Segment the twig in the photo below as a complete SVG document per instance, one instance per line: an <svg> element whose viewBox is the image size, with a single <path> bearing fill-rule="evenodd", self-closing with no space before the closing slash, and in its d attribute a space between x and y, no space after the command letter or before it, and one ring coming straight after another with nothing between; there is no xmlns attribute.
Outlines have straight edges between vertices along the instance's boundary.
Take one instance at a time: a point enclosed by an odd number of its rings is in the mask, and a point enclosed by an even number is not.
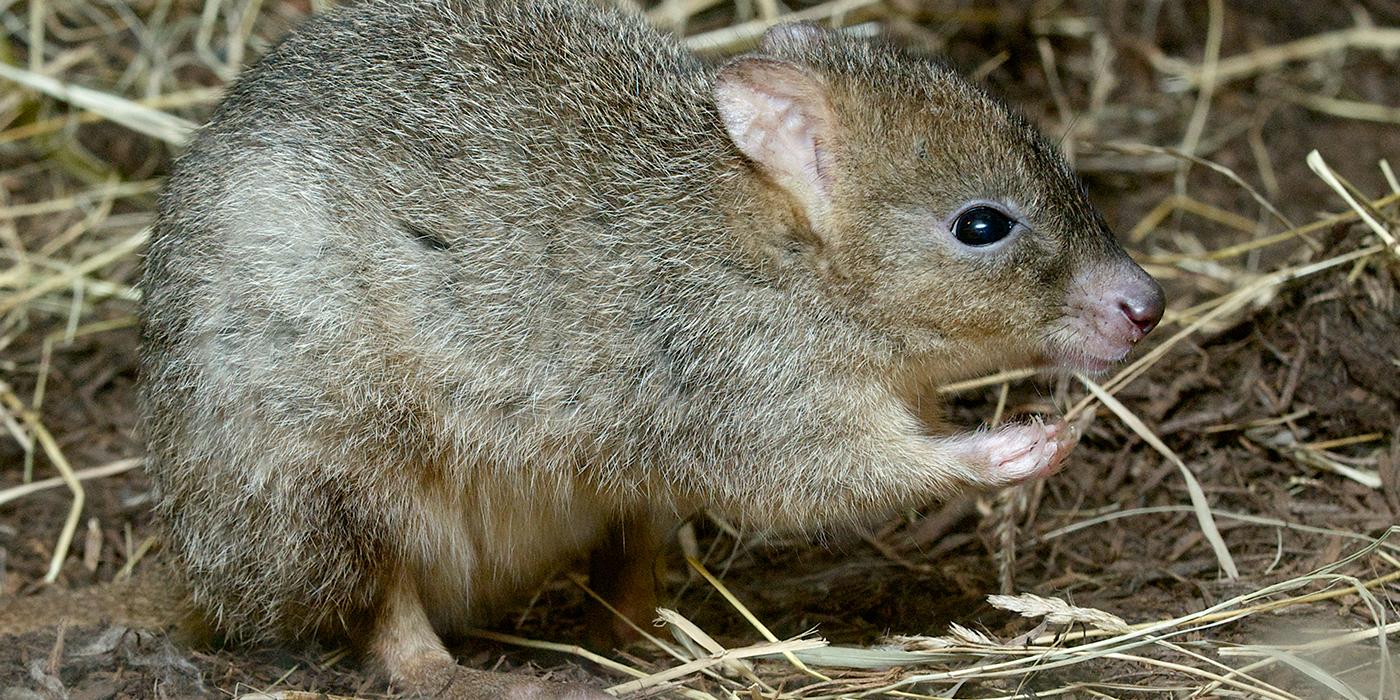
<svg viewBox="0 0 1400 700"><path fill-rule="evenodd" d="M1376 234L1380 238L1389 246L1396 257L1400 257L1400 245L1395 236L1358 201L1344 185L1337 174L1330 168L1317 150L1312 150L1307 156L1306 161L1310 168L1339 195Z"/></svg>
<svg viewBox="0 0 1400 700"><path fill-rule="evenodd" d="M101 114L110 120L138 132L158 139L175 146L183 146L195 127L193 123L122 97L75 85L69 85L44 75L0 63L0 77L84 109Z"/></svg>
<svg viewBox="0 0 1400 700"><path fill-rule="evenodd" d="M0 397L10 412L21 418L27 425L31 433L60 474L61 480L72 492L73 498L69 513L58 539L44 581L50 583L56 581L77 529L85 500L85 491L59 446L37 415L27 409L5 381L0 380Z"/></svg>
<svg viewBox="0 0 1400 700"><path fill-rule="evenodd" d="M1288 43L1266 47L1219 61L1214 70L1214 79L1217 85L1273 70L1287 63L1347 49L1358 48L1386 51L1400 49L1400 28L1355 27L1348 29L1323 33ZM1171 74L1182 87L1196 88L1205 80L1205 66L1193 66L1182 61L1157 56L1150 58L1158 70Z"/></svg>
<svg viewBox="0 0 1400 700"><path fill-rule="evenodd" d="M79 482L121 474L141 466L143 458L138 457L119 460L105 465L74 471L72 475L73 479ZM40 480L7 488L0 491L0 506L41 491L68 484L68 480L60 476Z"/></svg>
<svg viewBox="0 0 1400 700"><path fill-rule="evenodd" d="M1100 385L1081 374L1076 374L1079 381L1126 425L1177 467L1184 478L1201 531L1210 544L1220 565L1229 579L1238 579L1239 571L1216 525L1207 498L1196 477L1180 458L1134 414L1120 402L1105 391Z"/></svg>

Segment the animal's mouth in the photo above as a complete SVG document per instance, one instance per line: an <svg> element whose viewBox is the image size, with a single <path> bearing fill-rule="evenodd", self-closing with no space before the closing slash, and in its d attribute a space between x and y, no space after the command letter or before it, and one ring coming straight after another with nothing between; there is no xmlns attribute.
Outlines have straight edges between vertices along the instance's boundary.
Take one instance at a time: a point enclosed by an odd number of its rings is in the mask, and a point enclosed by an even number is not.
<svg viewBox="0 0 1400 700"><path fill-rule="evenodd" d="M1105 373L1126 359L1132 350L1146 334L1132 329L1124 328L1122 324L1105 323L1098 315L1087 313L1064 317L1055 325L1060 331L1047 338L1043 357L1046 365L1070 371L1077 371L1092 375Z"/></svg>
<svg viewBox="0 0 1400 700"><path fill-rule="evenodd" d="M1130 348L1125 348L1118 352L1100 354L1085 347L1091 343L1077 344L1064 343L1050 349L1045 355L1044 364L1073 372L1079 372L1090 375L1102 375L1125 360Z"/></svg>
<svg viewBox="0 0 1400 700"><path fill-rule="evenodd" d="M1159 284L1130 261L1107 270L1091 270L1076 279L1069 293L1061 317L1052 325L1056 330L1045 337L1046 357L1050 364L1066 369L1099 375L1126 358L1136 344L1157 326L1164 312L1164 297Z"/></svg>

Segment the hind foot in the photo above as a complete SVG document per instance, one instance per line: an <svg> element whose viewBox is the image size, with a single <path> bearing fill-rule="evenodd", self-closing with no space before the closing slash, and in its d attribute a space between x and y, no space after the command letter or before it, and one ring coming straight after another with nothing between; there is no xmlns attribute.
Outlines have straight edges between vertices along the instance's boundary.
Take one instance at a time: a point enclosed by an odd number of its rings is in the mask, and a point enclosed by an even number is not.
<svg viewBox="0 0 1400 700"><path fill-rule="evenodd" d="M546 682L520 675L492 672L468 668L456 663L433 628L414 587L406 575L388 577L388 586L377 614L367 649L397 687L405 691L408 697L447 700L614 700L612 695L584 685Z"/></svg>
<svg viewBox="0 0 1400 700"><path fill-rule="evenodd" d="M581 684L548 682L513 674L486 671L464 667L450 660L433 659L410 670L397 679L409 692L409 697L439 700L615 700L613 695Z"/></svg>

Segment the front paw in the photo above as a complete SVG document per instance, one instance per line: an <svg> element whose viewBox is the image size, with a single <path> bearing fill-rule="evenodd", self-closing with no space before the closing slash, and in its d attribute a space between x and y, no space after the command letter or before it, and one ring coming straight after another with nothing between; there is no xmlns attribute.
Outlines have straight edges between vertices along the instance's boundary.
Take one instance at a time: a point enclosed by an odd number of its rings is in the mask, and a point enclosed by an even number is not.
<svg viewBox="0 0 1400 700"><path fill-rule="evenodd" d="M987 483L995 485L1010 485L1054 474L1062 467L1067 456L1077 442L1078 432L1074 427L1061 423L1046 424L1038 419L1029 423L1004 426L993 431L977 435L968 442L969 456L983 466Z"/></svg>

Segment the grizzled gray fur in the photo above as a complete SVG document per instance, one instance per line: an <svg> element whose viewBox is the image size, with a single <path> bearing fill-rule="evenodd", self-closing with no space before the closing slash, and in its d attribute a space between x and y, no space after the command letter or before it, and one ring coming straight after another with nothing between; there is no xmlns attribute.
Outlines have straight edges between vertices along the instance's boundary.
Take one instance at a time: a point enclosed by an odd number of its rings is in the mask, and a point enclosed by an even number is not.
<svg viewBox="0 0 1400 700"><path fill-rule="evenodd" d="M347 633L396 678L410 683L427 662L451 664L437 637L485 622L622 523L662 523L706 508L758 526L808 529L851 523L977 486L996 486L1053 472L1073 442L1054 424L938 436L928 412L934 384L996 367L1035 363L1097 368L1119 359L1152 323L1124 324L1132 303L1161 293L1117 246L1068 167L1025 121L936 62L806 25L775 28L755 53L714 68L640 20L567 0L374 0L312 20L246 71L177 165L163 197L143 276L144 402L151 472L172 551L199 605L220 628L249 639ZM971 205L994 207L1018 227L1003 240L969 247L953 236Z"/></svg>

